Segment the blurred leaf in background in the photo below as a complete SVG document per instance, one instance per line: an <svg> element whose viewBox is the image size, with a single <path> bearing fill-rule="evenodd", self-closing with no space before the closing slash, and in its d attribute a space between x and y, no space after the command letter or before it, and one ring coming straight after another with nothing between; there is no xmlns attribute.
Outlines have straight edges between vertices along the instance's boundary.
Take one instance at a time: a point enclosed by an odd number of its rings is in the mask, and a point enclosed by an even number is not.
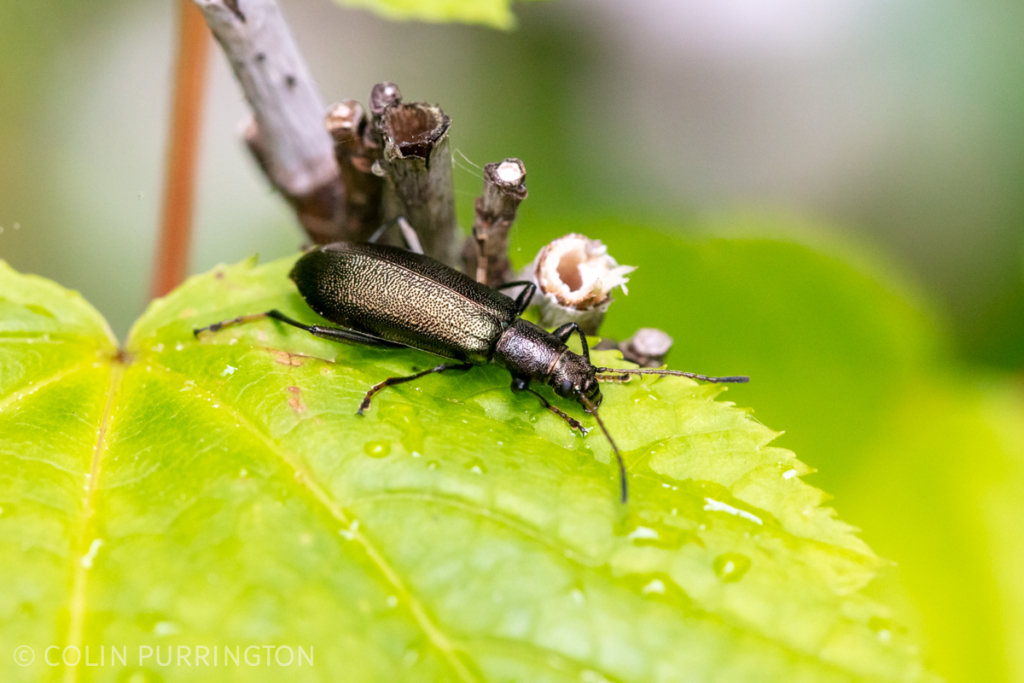
<svg viewBox="0 0 1024 683"><path fill-rule="evenodd" d="M336 0L343 5L365 8L390 19L427 21L432 22L457 22L478 23L501 29L511 28L515 23L515 18L512 12L512 0Z"/></svg>

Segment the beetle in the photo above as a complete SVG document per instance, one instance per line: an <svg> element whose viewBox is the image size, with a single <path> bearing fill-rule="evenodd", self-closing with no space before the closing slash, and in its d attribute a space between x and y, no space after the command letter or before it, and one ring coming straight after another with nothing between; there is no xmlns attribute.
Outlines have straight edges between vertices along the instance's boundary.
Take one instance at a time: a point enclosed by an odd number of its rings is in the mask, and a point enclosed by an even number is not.
<svg viewBox="0 0 1024 683"><path fill-rule="evenodd" d="M366 243L338 242L313 248L298 259L289 275L305 302L321 317L341 327L307 325L274 310L220 322L194 330L195 335L219 330L226 325L270 318L328 340L388 348L411 347L451 360L410 376L388 378L369 389L356 412L362 416L376 394L387 387L415 380L430 374L464 370L492 362L510 371L512 392L530 392L572 428L586 434L584 426L551 403L529 385L535 382L549 385L557 396L577 401L594 418L611 445L618 462L622 503L628 501L628 488L622 455L596 410L602 401L600 381L622 381L630 375L648 374L682 376L710 382L747 383L746 376L713 377L681 371L598 367L591 363L586 337L575 322L567 323L550 332L521 317L535 295L536 284L524 281L510 282L493 289L421 253L374 243L390 224L386 224ZM574 333L579 336L582 352L577 355L565 345ZM412 248L419 247L406 222L398 220ZM498 290L520 286L524 289L513 299Z"/></svg>

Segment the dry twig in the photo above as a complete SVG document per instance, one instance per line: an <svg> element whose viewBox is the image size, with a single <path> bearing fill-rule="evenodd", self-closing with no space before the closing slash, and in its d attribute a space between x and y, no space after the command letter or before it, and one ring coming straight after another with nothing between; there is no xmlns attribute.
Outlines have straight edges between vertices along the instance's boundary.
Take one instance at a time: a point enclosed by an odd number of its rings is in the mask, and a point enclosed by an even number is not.
<svg viewBox="0 0 1024 683"><path fill-rule="evenodd" d="M384 205L385 220L404 216L418 233L426 254L450 265L456 262L456 230L453 180L449 138L450 118L438 107L424 103L391 103L384 108L379 123L384 145L380 166L386 179Z"/></svg>
<svg viewBox="0 0 1024 683"><path fill-rule="evenodd" d="M509 158L502 162L487 164L484 168L484 186L482 195L475 201L475 218L471 238L466 240L463 250L463 272L474 277L480 282L493 286L510 280L512 276L512 267L508 257L508 233L515 219L518 206L527 196L525 165L519 159Z"/></svg>
<svg viewBox="0 0 1024 683"><path fill-rule="evenodd" d="M275 0L246 0L243 7L235 0L194 0L203 12L207 23L223 49L253 111L253 121L246 126L246 141L271 183L291 203L312 241L323 243L342 238L344 229L343 188L334 154L334 144L322 124L325 108L312 78Z"/></svg>

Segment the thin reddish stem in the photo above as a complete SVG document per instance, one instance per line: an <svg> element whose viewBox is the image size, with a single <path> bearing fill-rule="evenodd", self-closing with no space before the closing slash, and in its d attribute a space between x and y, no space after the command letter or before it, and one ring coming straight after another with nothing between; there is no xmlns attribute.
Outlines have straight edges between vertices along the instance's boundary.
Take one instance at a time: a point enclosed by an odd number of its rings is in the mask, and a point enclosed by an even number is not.
<svg viewBox="0 0 1024 683"><path fill-rule="evenodd" d="M196 185L197 165L210 40L209 33L201 11L191 0L179 0L179 33L170 136L168 142L166 172L160 230L152 288L152 296L163 296L180 284L187 272Z"/></svg>

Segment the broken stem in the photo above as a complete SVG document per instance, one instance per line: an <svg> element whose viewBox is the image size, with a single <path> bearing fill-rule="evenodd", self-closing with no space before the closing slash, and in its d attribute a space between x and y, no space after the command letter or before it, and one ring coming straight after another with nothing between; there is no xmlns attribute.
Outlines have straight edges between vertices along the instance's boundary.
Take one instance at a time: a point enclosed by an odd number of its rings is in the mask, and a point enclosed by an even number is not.
<svg viewBox="0 0 1024 683"><path fill-rule="evenodd" d="M323 123L334 141L336 158L345 190L345 240L364 241L381 225L381 207L383 187L383 179L372 172L373 165L379 157L380 149L367 146L364 136L368 123L361 106L357 101L349 99L331 107Z"/></svg>
<svg viewBox="0 0 1024 683"><path fill-rule="evenodd" d="M515 219L518 207L527 195L525 166L519 159L509 158L502 162L487 164L484 168L484 193L475 201L475 218L471 238L467 239L463 249L463 269L466 274L475 276L477 281L493 287L512 278L512 267L508 257L508 234Z"/></svg>
<svg viewBox="0 0 1024 683"><path fill-rule="evenodd" d="M671 336L658 328L640 328L633 336L622 342L617 342L611 339L603 339L592 348L598 350L620 350L624 359L646 368L654 368L661 367L674 342Z"/></svg>
<svg viewBox="0 0 1024 683"><path fill-rule="evenodd" d="M395 103L384 107L379 124L384 146L380 166L385 176L384 205L385 221L403 215L418 232L426 254L452 266L457 259L454 193L449 137L450 119L440 108L424 103Z"/></svg>

